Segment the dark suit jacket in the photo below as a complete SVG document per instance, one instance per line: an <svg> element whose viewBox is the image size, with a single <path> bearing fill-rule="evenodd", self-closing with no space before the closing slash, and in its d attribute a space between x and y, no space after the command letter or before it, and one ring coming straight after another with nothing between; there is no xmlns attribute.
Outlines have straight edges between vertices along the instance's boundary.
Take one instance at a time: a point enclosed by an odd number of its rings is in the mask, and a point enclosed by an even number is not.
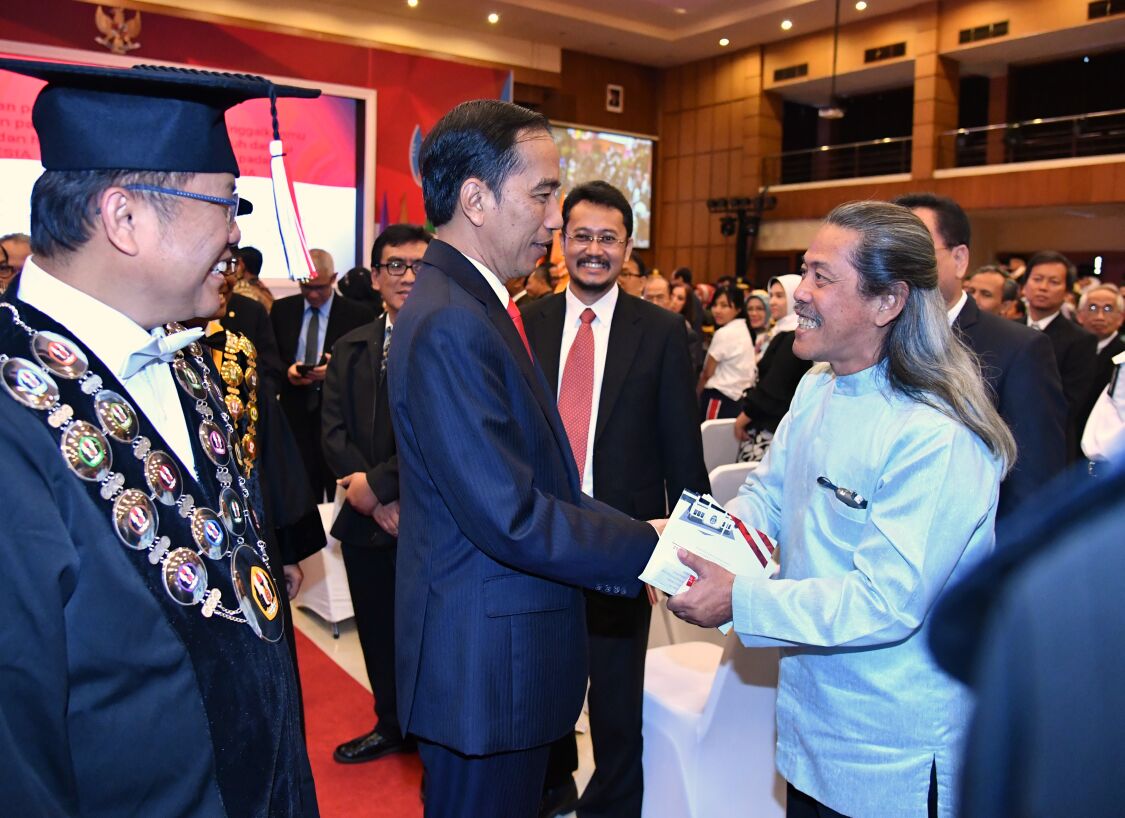
<svg viewBox="0 0 1125 818"><path fill-rule="evenodd" d="M967 818L1020 815L1084 816L1121 814L1125 783L1120 773L1120 749L1125 709L1125 616L1119 598L1125 579L1125 553L1121 548L1121 525L1125 515L1125 471L1119 463L1115 471L1096 479L1072 480L1068 491L1056 485L1014 523L1002 548L939 601L932 618L931 641L940 665L973 685L978 702L967 745L961 812Z"/></svg>
<svg viewBox="0 0 1125 818"><path fill-rule="evenodd" d="M1085 427L1085 424L1098 398L1109 383L1115 368L1112 359L1117 355L1125 350L1125 344L1119 336L1113 338L1105 348L1097 353L1095 375L1084 407L1082 411L1078 430L1080 437Z"/></svg>
<svg viewBox="0 0 1125 818"><path fill-rule="evenodd" d="M256 348L259 375L262 380L259 393L276 395L285 376L287 365L283 364L268 311L258 302L251 298L236 293L231 296L226 312L220 322L225 328L244 335L249 338Z"/></svg>
<svg viewBox="0 0 1125 818"><path fill-rule="evenodd" d="M1068 459L1073 460L1080 456L1079 443L1082 431L1083 413L1097 368L1096 351L1097 340L1095 336L1064 316L1060 314L1042 331L1052 342L1068 408L1067 443Z"/></svg>
<svg viewBox="0 0 1125 818"><path fill-rule="evenodd" d="M282 364L286 371L295 360L306 302L303 295L297 294L276 300L269 315L272 323ZM361 305L337 294L333 299L325 335L324 352L330 351L338 339L348 332L374 320L374 314ZM316 387L298 387L291 384L282 373L280 398L287 411L302 413L318 406L310 407L307 395Z"/></svg>
<svg viewBox="0 0 1125 818"><path fill-rule="evenodd" d="M358 471L366 473L368 483L381 504L399 500L398 463L384 379L380 375L383 357L382 350L387 319L386 315L343 336L333 348L324 384L322 410L322 439L326 460L336 479ZM345 502L332 528L332 535L347 544L390 546L396 542L369 516L360 514Z"/></svg>
<svg viewBox="0 0 1125 818"><path fill-rule="evenodd" d="M400 720L404 730L466 754L482 755L538 746L571 732L585 693L587 669L583 587L620 595L635 595L642 587L637 579L657 539L653 529L581 494L573 458L547 382L528 355L504 306L481 274L455 248L436 238L428 247L415 286L396 324L388 371L393 422L399 455L401 519L397 561L396 656Z"/></svg>
<svg viewBox="0 0 1125 818"><path fill-rule="evenodd" d="M687 344L687 325L681 317L620 291L611 324L594 435L593 470L594 497L638 519L664 518L675 504L684 488L702 493L711 491L703 457L697 404ZM527 335L553 395L557 395L563 326L566 312L566 295L559 293L540 300L523 312Z"/></svg>
<svg viewBox="0 0 1125 818"><path fill-rule="evenodd" d="M1017 445L1017 463L1001 485L997 516L1000 520L1066 467L1066 403L1051 345L1040 332L990 313L982 312L970 296L953 324L962 339L980 360L982 373L992 393L999 413L1011 430Z"/></svg>

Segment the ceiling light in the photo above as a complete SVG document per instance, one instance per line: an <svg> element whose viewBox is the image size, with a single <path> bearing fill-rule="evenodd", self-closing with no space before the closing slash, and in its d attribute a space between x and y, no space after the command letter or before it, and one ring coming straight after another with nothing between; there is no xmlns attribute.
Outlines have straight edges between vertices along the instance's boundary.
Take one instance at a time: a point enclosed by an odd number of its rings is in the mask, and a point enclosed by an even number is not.
<svg viewBox="0 0 1125 818"><path fill-rule="evenodd" d="M491 12L487 17L488 22L491 24L497 24L500 19L500 15L495 12Z"/></svg>
<svg viewBox="0 0 1125 818"><path fill-rule="evenodd" d="M407 5L412 8L414 8L418 6L418 4L419 0L407 0Z"/></svg>
<svg viewBox="0 0 1125 818"><path fill-rule="evenodd" d="M721 47L725 47L729 45L730 43L729 39L724 37L719 40L719 44Z"/></svg>
<svg viewBox="0 0 1125 818"><path fill-rule="evenodd" d="M687 8L677 7L673 9L674 14L681 15L687 14Z"/></svg>
<svg viewBox="0 0 1125 818"><path fill-rule="evenodd" d="M845 111L842 106L837 103L833 103L818 109L818 116L823 119L834 120L842 119L845 115ZM822 150L827 149L822 147Z"/></svg>
<svg viewBox="0 0 1125 818"><path fill-rule="evenodd" d="M781 22L780 26L782 30L789 31L793 26L792 20L786 19Z"/></svg>
<svg viewBox="0 0 1125 818"><path fill-rule="evenodd" d="M864 0L858 0L855 5L855 9L858 11L864 11L867 7L867 2Z"/></svg>

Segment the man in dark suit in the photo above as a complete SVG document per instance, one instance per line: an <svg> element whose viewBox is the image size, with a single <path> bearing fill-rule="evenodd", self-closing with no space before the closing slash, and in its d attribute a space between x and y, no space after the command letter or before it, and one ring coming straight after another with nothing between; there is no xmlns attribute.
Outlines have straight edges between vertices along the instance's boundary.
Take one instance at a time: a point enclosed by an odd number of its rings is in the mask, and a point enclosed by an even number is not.
<svg viewBox="0 0 1125 818"><path fill-rule="evenodd" d="M331 348L342 335L371 321L374 316L369 310L344 298L335 296L333 290L336 274L333 257L324 250L310 250L317 276L300 285L302 293L276 300L270 314L282 361L287 368L280 392L281 402L297 440L308 475L318 500L326 496L330 501L335 493L335 480L325 461L321 444L321 392Z"/></svg>
<svg viewBox="0 0 1125 818"><path fill-rule="evenodd" d="M343 336L335 345L325 378L322 412L323 448L328 465L347 490L346 501L332 527L332 535L340 540L363 655L375 702L376 726L371 730L336 747L333 758L340 763L360 763L410 748L399 726L395 691L394 636L395 567L399 511L398 463L387 395L385 350L389 348L397 315L415 283L415 269L431 237L423 228L398 223L383 230L372 247L372 285L381 295L386 310L378 319Z"/></svg>
<svg viewBox="0 0 1125 818"><path fill-rule="evenodd" d="M559 156L544 117L508 103L481 99L461 104L439 120L422 145L421 167L427 215L437 229L408 302L398 317L388 370L392 416L399 456L401 500L396 597L396 659L400 723L416 737L427 773L427 816L534 816L538 808L550 743L572 730L584 696L587 677L583 587L627 598L642 589L637 577L650 556L662 523L645 525L583 494L571 449L547 382L532 357L519 313L502 282L527 273L548 250L561 220L558 202Z"/></svg>
<svg viewBox="0 0 1125 818"><path fill-rule="evenodd" d="M1120 603L1120 590L1125 580L1125 555L1120 546L1122 521L1125 516L1125 465L1120 461L1099 479L1055 483L1011 525L995 555L948 592L934 612L930 635L931 648L941 668L973 687L978 701L966 748L961 814L969 818L988 818L999 815L1117 815L1125 798L1125 780L1120 773L1120 745L1125 723L1125 611Z"/></svg>
<svg viewBox="0 0 1125 818"><path fill-rule="evenodd" d="M913 210L929 229L935 245L940 290L948 308L952 324L962 341L980 357L982 372L994 397L998 412L1010 428L1017 445L1017 462L1001 486L997 517L999 521L1063 469L1066 462L1066 404L1050 344L1037 333L983 310L963 292L961 283L968 266L971 231L968 217L954 200L927 192L898 197L895 202Z"/></svg>
<svg viewBox="0 0 1125 818"><path fill-rule="evenodd" d="M1116 367L1112 359L1125 350L1125 344L1119 335L1125 314L1125 301L1116 285L1102 284L1087 289L1080 298L1078 312L1078 322L1097 337L1096 371L1081 418L1082 429L1096 401L1109 382Z"/></svg>
<svg viewBox="0 0 1125 818"><path fill-rule="evenodd" d="M633 213L626 197L606 182L591 182L569 191L563 206L563 249L570 280L566 291L536 302L523 313L531 347L555 395L578 464L583 492L638 519L665 517L685 487L702 494L710 490L702 449L685 323L681 317L620 291L616 281L632 248ZM576 808L580 816L640 816L643 791L641 718L644 672L651 608L646 592L618 598L587 591L586 612L590 667L590 724L597 769ZM574 736L572 731L553 745L541 817L573 811L577 794L571 773L578 765ZM587 357L592 373L582 410L569 411L568 396L573 394L584 324L588 326L593 355Z"/></svg>
<svg viewBox="0 0 1125 818"><path fill-rule="evenodd" d="M1054 251L1042 251L1033 255L1028 263L1024 293L1028 306L1028 326L1043 332L1052 343L1068 409L1066 432L1068 462L1081 457L1079 445L1088 397L1096 372L1097 338L1060 313L1067 293L1073 289L1076 278L1076 269L1067 257Z"/></svg>

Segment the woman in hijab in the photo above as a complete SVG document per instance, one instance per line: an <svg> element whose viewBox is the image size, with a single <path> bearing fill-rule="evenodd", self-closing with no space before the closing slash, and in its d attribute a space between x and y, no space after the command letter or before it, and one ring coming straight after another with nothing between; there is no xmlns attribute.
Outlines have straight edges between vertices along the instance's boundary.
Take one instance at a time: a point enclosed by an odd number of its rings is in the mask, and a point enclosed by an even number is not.
<svg viewBox="0 0 1125 818"><path fill-rule="evenodd" d="M780 420L786 414L800 379L813 363L797 358L792 350L797 320L793 307L793 294L800 282L800 276L791 274L772 278L768 284L770 308L775 320L760 358L756 383L743 393L735 427L735 437L741 441L739 458L740 462L760 462L765 455Z"/></svg>
<svg viewBox="0 0 1125 818"><path fill-rule="evenodd" d="M737 417L739 410L739 399L744 390L753 385L756 374L756 355L747 319L743 293L736 285L717 287L711 306L716 328L711 344L708 349L698 387L704 420Z"/></svg>
<svg viewBox="0 0 1125 818"><path fill-rule="evenodd" d="M751 336L756 345L760 341L764 342L768 332L770 317L769 294L764 290L756 289L748 293L746 300L747 318Z"/></svg>

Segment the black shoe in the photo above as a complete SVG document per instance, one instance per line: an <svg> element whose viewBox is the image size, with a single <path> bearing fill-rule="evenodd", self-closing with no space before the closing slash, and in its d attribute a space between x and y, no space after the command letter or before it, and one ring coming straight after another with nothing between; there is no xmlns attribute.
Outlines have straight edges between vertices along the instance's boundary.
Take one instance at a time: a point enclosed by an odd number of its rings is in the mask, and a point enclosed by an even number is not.
<svg viewBox="0 0 1125 818"><path fill-rule="evenodd" d="M539 811L539 818L553 818L573 812L578 799L577 787L573 777L569 777L565 782L555 787L545 790L541 799Z"/></svg>
<svg viewBox="0 0 1125 818"><path fill-rule="evenodd" d="M340 763L350 764L372 761L389 754L412 751L417 747L412 739L391 739L381 734L377 728L366 734L338 746L333 753L334 760Z"/></svg>

